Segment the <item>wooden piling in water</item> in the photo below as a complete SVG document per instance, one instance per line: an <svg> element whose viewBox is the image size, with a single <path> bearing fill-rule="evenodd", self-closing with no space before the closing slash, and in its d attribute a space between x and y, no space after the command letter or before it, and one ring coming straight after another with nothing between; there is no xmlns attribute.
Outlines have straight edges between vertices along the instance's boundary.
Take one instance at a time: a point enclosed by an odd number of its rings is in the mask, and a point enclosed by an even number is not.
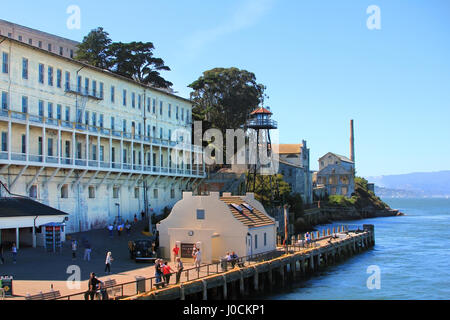
<svg viewBox="0 0 450 320"><path fill-rule="evenodd" d="M223 294L224 300L227 300L228 296L227 287L227 278L226 274L222 276L223 278Z"/></svg>

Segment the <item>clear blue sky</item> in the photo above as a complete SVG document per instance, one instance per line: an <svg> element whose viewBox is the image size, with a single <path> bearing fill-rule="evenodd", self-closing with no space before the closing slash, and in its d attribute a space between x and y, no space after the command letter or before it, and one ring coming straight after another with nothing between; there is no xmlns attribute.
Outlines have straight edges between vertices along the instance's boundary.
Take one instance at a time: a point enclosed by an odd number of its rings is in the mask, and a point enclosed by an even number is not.
<svg viewBox="0 0 450 320"><path fill-rule="evenodd" d="M203 71L216 67L236 67L254 72L258 81L266 85L270 99L266 101L279 123L280 143L300 143L302 139L306 139L311 150L311 167L317 169L317 159L329 151L349 156L349 120L355 119L357 173L364 176L450 169L450 1L424 0L313 0L226 0L174 0L168 1L154 0L118 2L101 0L17 1L2 2L0 18L79 41L92 29L100 26L104 27L114 41L152 41L156 48L155 55L163 58L172 71L164 74L181 96L188 97L190 90L187 86L201 75ZM78 5L81 10L81 30L69 30L66 26L68 5ZM366 12L369 5L377 5L381 11L381 30L369 30L365 24L369 16Z"/></svg>

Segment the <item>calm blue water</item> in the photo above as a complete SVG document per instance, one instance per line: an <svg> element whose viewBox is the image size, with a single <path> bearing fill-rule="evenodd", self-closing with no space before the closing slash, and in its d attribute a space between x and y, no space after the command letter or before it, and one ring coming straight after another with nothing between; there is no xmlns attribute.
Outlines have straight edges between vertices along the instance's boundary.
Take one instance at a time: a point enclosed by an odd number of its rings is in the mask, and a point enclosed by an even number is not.
<svg viewBox="0 0 450 320"><path fill-rule="evenodd" d="M403 212L408 216L370 219L355 221L350 221L346 223L361 225L365 223L375 224L376 246L372 249L355 256L335 266L331 266L319 274L298 284L289 292L269 297L269 299L292 300L308 299L312 300L383 299L414 299L418 300L429 299L450 299L450 199L386 199L387 204ZM367 280L372 273L367 273L367 268L372 265L378 265L381 271L381 288L372 290L367 289Z"/></svg>

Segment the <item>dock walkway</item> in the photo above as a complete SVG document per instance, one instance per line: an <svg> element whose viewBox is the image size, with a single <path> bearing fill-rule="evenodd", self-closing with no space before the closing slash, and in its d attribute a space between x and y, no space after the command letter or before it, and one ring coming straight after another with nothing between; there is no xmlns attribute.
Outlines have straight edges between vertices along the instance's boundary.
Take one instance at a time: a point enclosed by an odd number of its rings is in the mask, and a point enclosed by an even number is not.
<svg viewBox="0 0 450 320"><path fill-rule="evenodd" d="M292 244L286 248L278 248L279 256L265 261L246 263L243 268L237 267L229 271L209 275L200 279L189 281L162 289L156 289L140 294L125 298L125 300L192 300L239 299L270 290L275 285L283 287L289 282L296 281L302 277L315 272L324 266L331 265L347 257L351 256L369 248L375 244L375 238L373 225L365 225L363 230L342 233L323 237L317 241L315 246L306 248Z"/></svg>

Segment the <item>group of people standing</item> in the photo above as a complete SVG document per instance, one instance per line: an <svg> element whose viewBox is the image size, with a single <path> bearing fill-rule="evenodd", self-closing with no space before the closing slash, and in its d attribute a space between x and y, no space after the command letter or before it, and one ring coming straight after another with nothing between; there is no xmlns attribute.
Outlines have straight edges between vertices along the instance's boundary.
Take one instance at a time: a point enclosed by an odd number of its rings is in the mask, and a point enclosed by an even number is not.
<svg viewBox="0 0 450 320"><path fill-rule="evenodd" d="M13 260L13 264L16 264L18 250L16 244L17 243L13 243L11 247L11 253ZM4 244L0 243L0 264L4 264L5 263L4 252L3 245Z"/></svg>
<svg viewBox="0 0 450 320"><path fill-rule="evenodd" d="M84 253L83 260L88 261L88 263L91 259L91 255L92 249L90 242L86 239L83 239L82 244L84 248ZM76 255L78 248L78 241L75 239L73 239L71 244L72 254L72 260L76 260Z"/></svg>
<svg viewBox="0 0 450 320"><path fill-rule="evenodd" d="M156 287L158 288L163 287L169 285L171 276L175 272L170 266L168 262L161 259L156 259L155 264L155 269ZM176 257L176 284L180 283L181 274L184 269L184 267L180 257Z"/></svg>
<svg viewBox="0 0 450 320"><path fill-rule="evenodd" d="M194 244L193 246L192 253L192 258L194 259L194 263L195 267L199 268L201 266L202 258L202 253L200 249ZM172 250L174 258L174 262L176 262L179 257L180 249L176 243L175 246Z"/></svg>
<svg viewBox="0 0 450 320"><path fill-rule="evenodd" d="M124 223L117 223L115 222L114 224L110 223L107 227L108 231L109 231L109 235L112 239L114 231L115 230L117 230L117 235L120 237L123 230L126 230L127 235L129 236L131 233L131 229L132 225L131 224L128 220ZM137 219L135 215L135 222L137 222Z"/></svg>

